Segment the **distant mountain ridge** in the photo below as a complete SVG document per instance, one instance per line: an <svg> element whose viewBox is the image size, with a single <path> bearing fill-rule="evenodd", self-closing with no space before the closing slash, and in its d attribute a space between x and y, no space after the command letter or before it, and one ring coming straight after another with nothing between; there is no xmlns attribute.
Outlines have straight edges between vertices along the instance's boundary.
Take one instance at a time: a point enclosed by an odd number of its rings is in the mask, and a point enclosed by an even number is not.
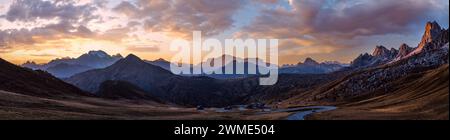
<svg viewBox="0 0 450 140"><path fill-rule="evenodd" d="M244 78L252 76L258 76L259 72L258 67L265 70L269 70L270 64L260 59L256 58L242 58L236 57L229 55L222 55L222 65L221 69L222 73L226 73L225 72L226 67L233 65L233 74L196 74L198 75L190 74L184 74L181 76L205 76L218 79L227 79ZM276 66L272 64L272 67L279 67L279 73L294 74L319 74L330 73L339 70L344 67L348 67L348 64L341 63L337 61L327 61L320 63L311 58L307 58L304 62L300 62L296 65L290 65ZM170 62L161 58L156 60L151 61L145 60L145 62L153 65L158 66L167 70L170 71L171 62ZM220 58L218 57L215 58L211 58L201 63L194 65L190 65L193 67L200 68L207 65L214 66L214 60ZM244 73L239 75L236 71L236 65L244 65ZM249 74L249 67L256 67L256 74ZM205 73L215 71L213 70L209 71L202 71ZM260 64L266 64L264 65L258 65Z"/></svg>
<svg viewBox="0 0 450 140"><path fill-rule="evenodd" d="M235 104L241 104L247 102L259 102L259 100L268 100L278 96L283 97L283 93L290 89L297 87L303 88L307 88L328 80L338 77L338 75L329 77L325 75L320 75L280 74L280 83L270 87L259 86L258 81L258 76L256 75L249 77L236 78L228 79L212 78L200 75L194 76L184 76L172 74L171 72L160 67L150 64L149 61L145 61L136 56L131 54L125 58L106 68L92 70L78 74L66 79L66 81L86 91L88 91L102 97L113 98L135 98L145 93L152 97L156 97L164 101L171 102L176 104L193 106L197 105L212 106L225 106ZM127 91L127 93L114 93L119 90ZM308 79L306 82L300 79ZM250 62L243 59L243 62ZM120 94L115 97L114 94Z"/></svg>
<svg viewBox="0 0 450 140"><path fill-rule="evenodd" d="M146 62L153 65L158 66L166 70L170 71L170 64L172 63L164 59L160 58L159 59L152 61L145 60L145 62Z"/></svg>
<svg viewBox="0 0 450 140"><path fill-rule="evenodd" d="M387 63L391 61L396 58L399 52L399 51L394 48L390 48L392 49L390 50L383 46L376 46L372 54L367 54L369 53L362 54L356 58L356 59L351 62L351 67L358 68L362 68L376 66Z"/></svg>
<svg viewBox="0 0 450 140"><path fill-rule="evenodd" d="M244 78L252 76L256 76L260 75L260 70L267 71L268 71L273 67L278 67L274 65L269 63L268 63L261 59L257 58L243 58L237 57L230 55L221 55L223 56L208 59L206 62L202 62L200 66L200 64L193 66L195 67L208 66L215 66L214 62L217 58L222 60L222 64L220 68L208 71L203 71L203 73L211 73L214 71L218 70L222 72L222 74L203 74L203 76L206 76L218 79L229 79ZM239 72L237 68L239 67L237 66L243 66L243 71ZM231 68L232 72L233 73L227 73L228 68ZM254 71L252 70L254 67Z"/></svg>
<svg viewBox="0 0 450 140"><path fill-rule="evenodd" d="M231 104L237 100L237 96L231 95L227 91L226 87L222 86L223 82L212 78L202 76L198 77L187 77L176 75L158 66L153 65L132 54L131 54L126 57L118 61L114 64L108 67L101 69L96 69L77 74L65 80L65 81L74 85L86 91L93 93L100 94L99 96L108 95L107 97L118 97L134 98L141 95L144 92L152 97L156 97L161 100L176 103L182 105L198 105L221 106ZM128 94L124 93L116 96L112 96L110 92L114 91L114 85L128 88L122 90L137 91L134 95L132 91ZM110 86L101 86L107 81L122 81L118 84L106 83L106 85L112 85Z"/></svg>
<svg viewBox="0 0 450 140"><path fill-rule="evenodd" d="M62 78L67 78L75 74L89 70L94 69L107 67L108 66L123 58L120 54L114 55L110 55L103 51L99 50L100 51L89 51L88 53L84 54L77 58L63 58L51 60L49 63L43 64L36 64L35 62L29 61L21 65L21 66L36 70L43 70L48 72L57 77Z"/></svg>
<svg viewBox="0 0 450 140"><path fill-rule="evenodd" d="M346 67L346 65L336 61L328 61L321 63L318 62L313 59L308 57L308 58L305 59L304 62L300 62L296 65L286 65L280 68L280 73L289 74L322 74L329 73L340 70L341 69L345 67Z"/></svg>
<svg viewBox="0 0 450 140"><path fill-rule="evenodd" d="M255 76L259 75L259 71L258 68L260 67L261 69L268 70L270 64L267 63L260 59L256 58L241 58L229 55L224 55L214 58L210 58L205 61L198 64L192 65L194 64L190 64L191 68L191 73L194 68L197 68L202 69L202 74L180 74L183 76L204 76L213 78L218 79L228 79L243 78L251 76ZM146 62L153 65L158 66L167 70L170 71L170 66L172 63L168 61L161 58L153 61L144 60ZM202 67L210 66L214 66L214 60L216 60L217 59L222 59L222 64L218 69L208 70L204 71ZM236 71L237 65L243 65L244 67L243 71L244 70L243 74L241 74ZM226 69L226 67L232 67L233 69L233 73L231 74L224 74ZM249 67L256 67L256 74L253 74L249 73ZM212 71L214 71L218 70L219 69L221 70L222 74L205 74L208 73L212 73ZM267 64L265 65L257 65L259 64Z"/></svg>

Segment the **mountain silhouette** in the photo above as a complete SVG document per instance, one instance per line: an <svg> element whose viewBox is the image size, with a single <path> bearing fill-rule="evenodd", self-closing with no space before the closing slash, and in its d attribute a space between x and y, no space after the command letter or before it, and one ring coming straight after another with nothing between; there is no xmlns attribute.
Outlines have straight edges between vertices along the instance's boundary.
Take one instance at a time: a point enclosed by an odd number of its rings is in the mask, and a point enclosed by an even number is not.
<svg viewBox="0 0 450 140"><path fill-rule="evenodd" d="M108 80L115 80L126 81L131 83L147 91L151 91L154 86L174 76L172 73L160 67L149 64L142 60L138 57L132 54L130 54L125 58L118 61L114 64L110 66L103 69L97 69L77 74L67 79L66 81L73 84L82 89L94 93L96 93L99 89L100 84Z"/></svg>
<svg viewBox="0 0 450 140"><path fill-rule="evenodd" d="M322 74L334 72L339 70L345 67L346 66L337 62L329 62L319 63L315 60L309 57L305 59L304 62L300 62L296 65L286 65L280 68L280 73L289 74Z"/></svg>
<svg viewBox="0 0 450 140"><path fill-rule="evenodd" d="M115 55L109 55L105 52L100 50L98 51L90 51L87 53L82 55L77 58L63 58L51 60L49 63L43 64L37 64L31 61L28 61L21 66L29 68L36 70L41 70L46 71L57 77L62 78L67 78L75 74L87 71L88 70L107 67L107 66L111 65L123 57L119 54Z"/></svg>
<svg viewBox="0 0 450 140"><path fill-rule="evenodd" d="M47 97L54 97L77 96L82 96L89 95L88 93L84 92L76 87L66 83L59 79L46 72L40 70L36 71L29 69L20 67L10 63L0 58L0 90L12 92L34 96Z"/></svg>

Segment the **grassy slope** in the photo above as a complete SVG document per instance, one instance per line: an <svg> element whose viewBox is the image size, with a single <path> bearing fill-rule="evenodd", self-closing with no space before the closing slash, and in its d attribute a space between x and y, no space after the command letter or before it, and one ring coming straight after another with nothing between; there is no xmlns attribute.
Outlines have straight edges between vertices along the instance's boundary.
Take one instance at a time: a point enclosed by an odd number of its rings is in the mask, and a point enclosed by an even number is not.
<svg viewBox="0 0 450 140"><path fill-rule="evenodd" d="M397 89L387 94L381 94L376 91L370 95L380 95L373 97L367 97L367 99L347 103L339 105L340 109L332 111L315 114L308 117L308 119L445 119L449 120L449 77L448 79L449 68L447 64L437 69L404 77L392 82L392 83Z"/></svg>
<svg viewBox="0 0 450 140"><path fill-rule="evenodd" d="M76 100L70 99L71 100L50 99L26 95L3 91L0 90L0 120L278 120L284 118L291 113L284 112L267 114L259 114L254 111L234 112L223 113L215 112L213 108L202 111L198 111L194 108L188 108L171 105L160 104L152 102L127 100L112 100L88 97L81 97Z"/></svg>
<svg viewBox="0 0 450 140"><path fill-rule="evenodd" d="M63 100L59 99L51 99L8 92L0 90L0 120L17 119L65 119L63 120L72 119L177 119L198 114L195 110L184 109L180 108L172 107L168 105L158 104L153 102L125 100L111 100L88 97L81 97L75 100L73 99L67 99Z"/></svg>

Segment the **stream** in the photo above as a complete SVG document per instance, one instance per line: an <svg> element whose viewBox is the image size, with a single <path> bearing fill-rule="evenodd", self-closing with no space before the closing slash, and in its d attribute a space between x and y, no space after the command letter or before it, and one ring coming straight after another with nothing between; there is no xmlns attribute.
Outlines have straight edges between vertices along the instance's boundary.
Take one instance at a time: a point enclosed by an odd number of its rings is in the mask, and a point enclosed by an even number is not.
<svg viewBox="0 0 450 140"><path fill-rule="evenodd" d="M262 109L262 111L260 112L255 113L258 114L266 114L284 112L296 112L286 118L288 119L286 120L304 120L304 118L308 115L321 112L333 110L337 109L337 107L331 106L309 106L307 107L285 108L286 109ZM227 110L223 108L215 108L212 110L215 110L217 112L238 112L247 110L249 110L244 107L247 105L236 105L238 106L233 106L234 109L232 110Z"/></svg>
<svg viewBox="0 0 450 140"><path fill-rule="evenodd" d="M331 106L308 106L310 107L306 107L294 108L298 110L302 110L304 111L299 111L287 117L287 120L304 120L304 118L308 115L321 112L333 110L337 109L337 107Z"/></svg>

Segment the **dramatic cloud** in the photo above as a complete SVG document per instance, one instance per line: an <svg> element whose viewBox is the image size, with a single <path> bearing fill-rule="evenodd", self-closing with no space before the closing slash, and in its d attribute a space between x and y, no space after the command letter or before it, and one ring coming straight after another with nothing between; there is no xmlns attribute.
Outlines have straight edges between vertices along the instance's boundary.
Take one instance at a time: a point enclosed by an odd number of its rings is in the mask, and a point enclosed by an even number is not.
<svg viewBox="0 0 450 140"><path fill-rule="evenodd" d="M404 42L414 46L423 31L423 24L430 20L436 20L445 27L448 26L448 13L449 5L447 0L277 0L0 0L0 54L4 57L26 61L25 59L48 60L58 56L76 56L92 49L101 49L111 53L126 53L144 54L143 58L150 59L157 57L163 57L168 60L174 54L168 48L171 40L178 38L190 39L193 31L197 30L202 31L205 37L231 38L235 37L266 38L280 38L280 63L297 63L301 58L312 57L319 60L331 59L348 62L359 54L376 45L384 45L390 47L396 47Z"/></svg>
<svg viewBox="0 0 450 140"><path fill-rule="evenodd" d="M215 35L219 34L232 27L234 20L233 22L232 15L245 3L245 0L228 0L224 1L198 0L139 0L135 3L125 2L120 3L114 10L123 14L124 14L133 19L144 19L144 28L151 32L169 32L172 34L178 35L182 37L187 37L191 35L193 30L200 30L207 36Z"/></svg>
<svg viewBox="0 0 450 140"><path fill-rule="evenodd" d="M263 9L260 14L251 25L247 26L237 36L271 36L269 37L284 39L284 45L290 46L280 46L284 49L301 48L317 48L316 50L333 47L337 50L341 47L354 47L360 45L360 41L356 41L355 38L359 37L392 34L405 34L417 29L410 29L414 26L423 24L424 20L431 16L441 14L446 9L439 6L449 3L441 0L379 0L375 1L371 0L342 0L338 1L330 0L288 0L290 8L279 8Z"/></svg>
<svg viewBox="0 0 450 140"><path fill-rule="evenodd" d="M97 7L88 4L82 5L75 5L76 3L74 1L64 0L49 1L37 0L18 0L13 2L9 9L9 10L6 14L6 19L11 22L15 21L19 21L30 22L34 21L37 19L52 19L57 18L63 21L68 21L85 23L97 17L91 14Z"/></svg>
<svg viewBox="0 0 450 140"><path fill-rule="evenodd" d="M54 24L50 24L43 27L34 28L30 30L24 29L12 29L1 31L5 34L1 36L0 37L4 40L9 42L26 43L33 43L37 40L33 40L33 38L41 38L48 39L48 40L60 38L77 36L80 37L88 37L92 35L94 33L87 28L83 26L77 26L77 27L67 22L59 22L61 23Z"/></svg>
<svg viewBox="0 0 450 140"><path fill-rule="evenodd" d="M92 14L96 7L88 4L78 5L74 1L64 0L53 1L33 0L16 0L10 5L8 10L5 15L6 20L16 25L23 24L36 27L20 28L14 28L14 26L10 29L0 29L0 44L4 46L12 46L24 44L32 44L43 41L55 39L79 37L91 37L95 35L95 33L85 26L88 22L98 17L98 16Z"/></svg>
<svg viewBox="0 0 450 140"><path fill-rule="evenodd" d="M264 10L254 23L246 29L251 32L275 31L276 35L282 37L296 37L300 34L309 34L330 33L344 37L349 37L385 34L390 33L400 33L408 31L408 26L424 19L425 17L436 13L436 0L398 0L394 1L390 0L379 0L375 1L369 0L347 0L337 1L315 0L295 0L290 2L293 10L279 9Z"/></svg>

